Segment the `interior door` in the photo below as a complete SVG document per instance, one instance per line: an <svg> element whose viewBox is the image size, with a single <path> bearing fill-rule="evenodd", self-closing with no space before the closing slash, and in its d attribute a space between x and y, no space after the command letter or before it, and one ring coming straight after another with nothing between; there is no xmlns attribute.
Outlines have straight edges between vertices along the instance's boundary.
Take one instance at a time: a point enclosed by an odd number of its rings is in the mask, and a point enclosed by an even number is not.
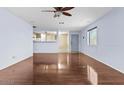
<svg viewBox="0 0 124 93"><path fill-rule="evenodd" d="M79 52L79 35L77 34L72 34L71 37L71 52Z"/></svg>

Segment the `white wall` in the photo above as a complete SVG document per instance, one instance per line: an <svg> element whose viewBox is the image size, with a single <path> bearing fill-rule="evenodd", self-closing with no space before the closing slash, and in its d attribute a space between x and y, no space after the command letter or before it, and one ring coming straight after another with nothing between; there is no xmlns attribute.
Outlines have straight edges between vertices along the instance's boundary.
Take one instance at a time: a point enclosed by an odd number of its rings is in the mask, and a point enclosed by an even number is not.
<svg viewBox="0 0 124 93"><path fill-rule="evenodd" d="M32 38L32 33L33 29L32 29L31 25L28 24L24 21L10 13L5 9L4 8L0 8L0 62L1 60L0 65L0 70L18 62L31 56L32 56L33 49Z"/></svg>
<svg viewBox="0 0 124 93"><path fill-rule="evenodd" d="M112 67L116 69L122 71L120 72L124 72L124 8L113 8L113 10L109 13L107 14L103 17L87 27L81 31L80 40L80 50L81 52L86 54L106 64L107 64ZM86 34L87 30L96 26L98 27L98 45L95 47L88 46L86 40ZM83 36L85 36L85 39L83 39Z"/></svg>

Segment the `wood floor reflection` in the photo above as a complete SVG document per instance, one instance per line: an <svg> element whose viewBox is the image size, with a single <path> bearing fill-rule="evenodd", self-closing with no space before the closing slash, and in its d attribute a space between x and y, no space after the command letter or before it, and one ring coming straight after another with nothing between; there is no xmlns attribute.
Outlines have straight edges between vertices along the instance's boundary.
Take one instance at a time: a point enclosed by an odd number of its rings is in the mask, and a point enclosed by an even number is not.
<svg viewBox="0 0 124 93"><path fill-rule="evenodd" d="M46 58L45 56L46 56L48 57L47 60L39 60L34 62L34 84L58 84L56 85L61 84L90 84L88 80L87 79L87 75L86 71L87 69L85 65L81 64L80 65L79 59L79 55L77 54L59 54L55 55L57 54L51 54L54 55L53 60L52 59L50 61L49 58L47 55L44 55L43 59L44 58ZM54 57L57 57L57 60L54 60L55 58Z"/></svg>
<svg viewBox="0 0 124 93"><path fill-rule="evenodd" d="M83 54L73 53L64 53L58 54L60 53L51 54L47 53L41 54L36 53L38 54L34 54L34 84L44 85L81 85L98 84L103 84L107 85L116 84L124 84L124 74L123 74L116 70L98 61Z"/></svg>

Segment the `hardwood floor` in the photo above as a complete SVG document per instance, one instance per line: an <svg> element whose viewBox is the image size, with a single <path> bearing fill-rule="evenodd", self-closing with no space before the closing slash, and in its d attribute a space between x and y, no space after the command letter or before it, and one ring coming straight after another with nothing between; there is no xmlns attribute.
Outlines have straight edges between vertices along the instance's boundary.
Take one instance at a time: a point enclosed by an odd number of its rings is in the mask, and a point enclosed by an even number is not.
<svg viewBox="0 0 124 93"><path fill-rule="evenodd" d="M33 84L33 57L29 57L31 58L28 58L20 62L13 65L2 70L0 70L0 85L26 85Z"/></svg>
<svg viewBox="0 0 124 93"><path fill-rule="evenodd" d="M69 53L53 54L49 54L45 53L47 54L34 54L34 84L39 84L44 85L48 84L53 85L82 85L93 84L97 84L101 85L103 84L107 85L116 84L124 84L124 74L123 74L112 68L94 59L83 54Z"/></svg>
<svg viewBox="0 0 124 93"><path fill-rule="evenodd" d="M66 84L90 84L88 80L87 79L86 70L85 66L83 69L82 66L84 66L80 64L79 59L79 55L77 54L48 54L34 54L34 84L54 84L58 85L59 84L65 85ZM45 60L40 59L38 61L36 57L37 62L36 60L35 62L35 57L37 56L43 56L43 58L47 59ZM58 58L56 59L56 61L54 57ZM51 57L48 56L53 56Z"/></svg>
<svg viewBox="0 0 124 93"><path fill-rule="evenodd" d="M3 85L10 85L8 84L15 85L25 85L23 84L30 85L34 84L37 85L88 85L92 84L105 85L124 85L124 74L102 63L86 55L78 53L55 53L47 53L45 54L34 54L33 59L32 57L24 60L5 69L1 70L0 71L0 84ZM33 62L34 59L34 64Z"/></svg>

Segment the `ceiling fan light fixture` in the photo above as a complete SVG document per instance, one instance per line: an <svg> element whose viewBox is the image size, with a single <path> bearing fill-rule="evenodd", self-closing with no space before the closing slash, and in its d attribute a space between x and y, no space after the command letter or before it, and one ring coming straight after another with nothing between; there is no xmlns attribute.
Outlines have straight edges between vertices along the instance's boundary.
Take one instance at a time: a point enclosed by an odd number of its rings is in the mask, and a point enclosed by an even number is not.
<svg viewBox="0 0 124 93"><path fill-rule="evenodd" d="M61 11L56 11L54 17L54 18L59 17L63 14L62 13Z"/></svg>
<svg viewBox="0 0 124 93"><path fill-rule="evenodd" d="M72 16L68 11L74 8L75 7L54 7L53 6L54 10L45 10L41 12L54 12L54 16L52 17L57 18L58 18L62 15L67 16Z"/></svg>

